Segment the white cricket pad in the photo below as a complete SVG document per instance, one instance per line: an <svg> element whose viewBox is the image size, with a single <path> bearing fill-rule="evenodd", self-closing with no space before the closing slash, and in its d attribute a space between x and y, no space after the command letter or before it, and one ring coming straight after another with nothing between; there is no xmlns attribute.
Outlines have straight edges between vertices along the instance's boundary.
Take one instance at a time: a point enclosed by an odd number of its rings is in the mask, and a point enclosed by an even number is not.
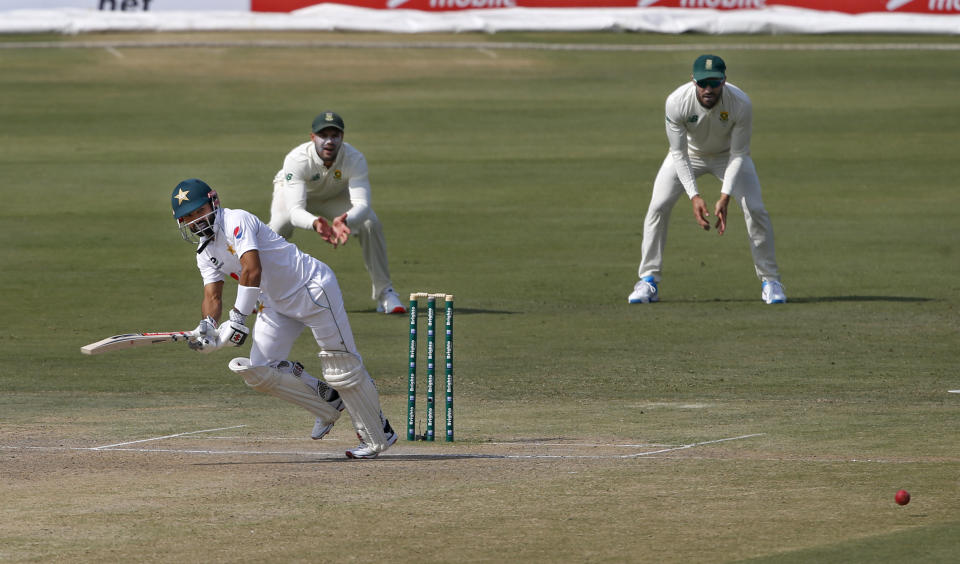
<svg viewBox="0 0 960 564"><path fill-rule="evenodd" d="M228 366L231 370L241 375L248 386L258 391L284 400L304 408L318 418L331 423L339 419L340 413L336 408L319 396L318 391L312 388L290 371L277 368L278 362L268 366L252 366L248 358L244 357L239 357L231 360ZM291 366L288 361L285 366Z"/></svg>
<svg viewBox="0 0 960 564"><path fill-rule="evenodd" d="M389 447L384 431L384 422L380 408L379 395L375 385L359 357L351 353L340 351L323 351L319 353L325 381L338 392L362 441L379 452Z"/></svg>

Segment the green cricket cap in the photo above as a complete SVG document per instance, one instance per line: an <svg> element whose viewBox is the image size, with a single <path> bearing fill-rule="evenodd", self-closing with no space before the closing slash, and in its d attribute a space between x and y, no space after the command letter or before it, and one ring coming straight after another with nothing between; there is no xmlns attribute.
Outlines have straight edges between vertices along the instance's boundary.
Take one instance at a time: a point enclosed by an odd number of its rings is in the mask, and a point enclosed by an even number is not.
<svg viewBox="0 0 960 564"><path fill-rule="evenodd" d="M726 65L721 57L714 55L706 54L698 57L693 64L693 77L696 81L713 78L725 78Z"/></svg>
<svg viewBox="0 0 960 564"><path fill-rule="evenodd" d="M202 180L194 178L190 178L181 182L174 188L171 200L174 218L179 219L193 212L201 207L205 204L211 201L212 188Z"/></svg>
<svg viewBox="0 0 960 564"><path fill-rule="evenodd" d="M341 131L345 131L344 121L339 115L331 111L324 111L315 117L312 123L312 132L317 133L323 129L330 127L333 127Z"/></svg>

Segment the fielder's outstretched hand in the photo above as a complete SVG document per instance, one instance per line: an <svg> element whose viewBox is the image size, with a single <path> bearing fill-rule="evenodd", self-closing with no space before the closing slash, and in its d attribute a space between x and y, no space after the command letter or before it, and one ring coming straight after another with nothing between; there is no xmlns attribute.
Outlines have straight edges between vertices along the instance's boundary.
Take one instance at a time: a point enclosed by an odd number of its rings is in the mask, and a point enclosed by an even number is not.
<svg viewBox="0 0 960 564"><path fill-rule="evenodd" d="M340 216L334 218L332 226L332 235L330 240L328 240L335 248L340 245L347 243L351 231L346 222L347 214L345 213Z"/></svg>
<svg viewBox="0 0 960 564"><path fill-rule="evenodd" d="M317 217L313 224L314 229L321 237L325 241L330 242L333 235L333 229L324 217Z"/></svg>
<svg viewBox="0 0 960 564"><path fill-rule="evenodd" d="M347 225L346 220L347 214L345 213L340 216L334 218L332 225L322 217L318 217L314 223L314 228L320 235L323 240L333 245L334 248L346 243L352 230Z"/></svg>
<svg viewBox="0 0 960 564"><path fill-rule="evenodd" d="M697 222L704 231L709 231L710 227L710 223L707 219L709 213L702 197L698 195L692 198L691 202L692 204L693 214Z"/></svg>
<svg viewBox="0 0 960 564"><path fill-rule="evenodd" d="M723 235L725 231L728 205L729 201L729 195L723 193L715 206L715 214L717 218L716 227L719 235Z"/></svg>

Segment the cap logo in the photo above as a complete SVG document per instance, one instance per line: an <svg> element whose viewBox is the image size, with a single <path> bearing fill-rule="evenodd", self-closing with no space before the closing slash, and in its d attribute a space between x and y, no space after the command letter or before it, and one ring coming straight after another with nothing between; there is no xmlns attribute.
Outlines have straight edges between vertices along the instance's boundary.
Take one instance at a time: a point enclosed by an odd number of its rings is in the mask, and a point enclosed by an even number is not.
<svg viewBox="0 0 960 564"><path fill-rule="evenodd" d="M189 201L188 194L188 192L181 188L178 193L174 196L178 201L178 205L182 204L185 201Z"/></svg>
<svg viewBox="0 0 960 564"><path fill-rule="evenodd" d="M713 68L713 60L711 59L706 59L705 62L705 70L712 70Z"/></svg>
<svg viewBox="0 0 960 564"><path fill-rule="evenodd" d="M325 121L332 121L334 120L333 113L331 112L327 112L324 117Z"/></svg>

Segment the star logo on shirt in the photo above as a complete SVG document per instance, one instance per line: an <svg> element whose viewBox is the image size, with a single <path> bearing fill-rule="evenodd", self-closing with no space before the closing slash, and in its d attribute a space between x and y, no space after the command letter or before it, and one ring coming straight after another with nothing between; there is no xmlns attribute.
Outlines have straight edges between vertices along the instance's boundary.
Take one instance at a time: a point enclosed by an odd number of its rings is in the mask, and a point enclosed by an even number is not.
<svg viewBox="0 0 960 564"><path fill-rule="evenodd" d="M185 201L189 201L188 194L188 192L181 188L178 193L174 196L178 201L178 205L183 203Z"/></svg>
<svg viewBox="0 0 960 564"><path fill-rule="evenodd" d="M227 249L231 254L236 255L236 252L232 244L227 243Z"/></svg>

